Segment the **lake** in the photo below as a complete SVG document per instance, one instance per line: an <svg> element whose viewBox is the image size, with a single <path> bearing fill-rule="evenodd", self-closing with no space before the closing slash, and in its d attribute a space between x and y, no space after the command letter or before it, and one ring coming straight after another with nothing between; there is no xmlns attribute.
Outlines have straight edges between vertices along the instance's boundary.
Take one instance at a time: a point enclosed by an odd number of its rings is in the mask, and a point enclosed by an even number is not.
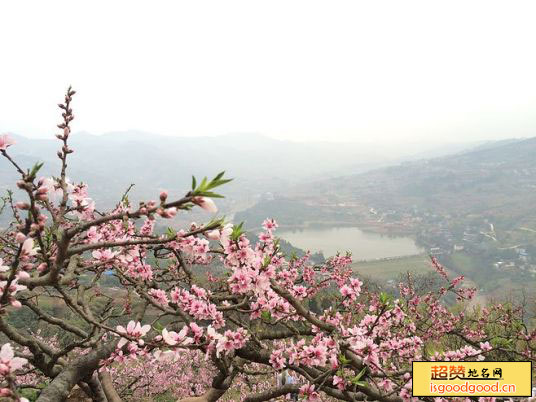
<svg viewBox="0 0 536 402"><path fill-rule="evenodd" d="M334 256L338 250L342 252L348 251L352 252L353 261L412 255L422 253L424 250L417 246L412 238L403 236L394 236L363 231L356 227L316 227L314 228L290 229L284 229L278 230L276 235L281 238L288 241L296 247L313 252L323 251L325 257Z"/></svg>

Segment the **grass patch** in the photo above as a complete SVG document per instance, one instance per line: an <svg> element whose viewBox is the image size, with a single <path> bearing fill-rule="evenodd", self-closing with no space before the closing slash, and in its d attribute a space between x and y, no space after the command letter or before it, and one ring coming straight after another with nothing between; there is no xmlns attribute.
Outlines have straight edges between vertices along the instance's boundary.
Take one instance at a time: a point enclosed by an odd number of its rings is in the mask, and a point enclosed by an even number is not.
<svg viewBox="0 0 536 402"><path fill-rule="evenodd" d="M426 273L434 270L427 255L424 254L420 255L404 257L363 262L357 262L352 265L352 269L358 276L360 275L365 276L378 281L386 281L392 279L397 279L399 275L408 272Z"/></svg>
<svg viewBox="0 0 536 402"><path fill-rule="evenodd" d="M481 276L486 269L483 265L477 258L464 253L452 253L451 258L453 264L453 268L461 272L465 275L474 277L475 276Z"/></svg>

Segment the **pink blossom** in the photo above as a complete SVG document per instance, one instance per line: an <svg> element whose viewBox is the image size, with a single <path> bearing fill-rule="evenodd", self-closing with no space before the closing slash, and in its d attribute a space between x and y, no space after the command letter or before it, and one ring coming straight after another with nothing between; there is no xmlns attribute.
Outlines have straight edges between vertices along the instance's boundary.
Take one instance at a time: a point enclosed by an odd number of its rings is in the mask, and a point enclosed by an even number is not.
<svg viewBox="0 0 536 402"><path fill-rule="evenodd" d="M44 177L39 179L40 185L40 186L45 188L47 189L47 193L49 197L56 198L60 197L63 193L63 191L58 183L55 179L51 178L44 178ZM67 183L68 191L72 189L73 187L68 181Z"/></svg>
<svg viewBox="0 0 536 402"><path fill-rule="evenodd" d="M169 301L165 291L161 289L149 289L148 293L155 301L157 303L161 305L166 306L169 304Z"/></svg>
<svg viewBox="0 0 536 402"><path fill-rule="evenodd" d="M489 342L484 342L486 343L480 343L480 347L483 352L487 352L493 349Z"/></svg>
<svg viewBox="0 0 536 402"><path fill-rule="evenodd" d="M177 208L175 207L165 209L161 208L160 207L157 211L157 215L158 213L162 218L169 219L170 219L176 216L177 212Z"/></svg>
<svg viewBox="0 0 536 402"><path fill-rule="evenodd" d="M462 275L461 275L452 280L451 285L453 287L455 287L460 284L464 280L464 276Z"/></svg>
<svg viewBox="0 0 536 402"><path fill-rule="evenodd" d="M265 219L262 225L264 229L270 232L273 230L275 230L278 226L277 222L273 219Z"/></svg>
<svg viewBox="0 0 536 402"><path fill-rule="evenodd" d="M8 147L15 144L16 142L14 139L7 134L4 134L0 136L0 150L1 150L5 151Z"/></svg>
<svg viewBox="0 0 536 402"><path fill-rule="evenodd" d="M206 237L211 240L219 240L220 238L220 231L218 230L213 230L206 232Z"/></svg>
<svg viewBox="0 0 536 402"><path fill-rule="evenodd" d="M102 262L106 262L109 261L115 257L115 253L108 249L101 250L103 251L97 250L93 251L92 254L93 258L94 258Z"/></svg>
<svg viewBox="0 0 536 402"><path fill-rule="evenodd" d="M317 401L321 398L319 398L319 394L315 391L315 386L310 384L306 384L302 386L301 386L299 390L300 395L304 396L305 397L307 401Z"/></svg>
<svg viewBox="0 0 536 402"><path fill-rule="evenodd" d="M174 346L178 344L185 345L189 344L193 342L193 340L186 337L188 331L188 327L184 326L181 331L177 333L173 331L169 331L165 328L163 329L162 334L162 338L164 342L171 346Z"/></svg>
<svg viewBox="0 0 536 402"><path fill-rule="evenodd" d="M0 352L0 374L6 376L11 373L23 367L27 363L27 359L16 357L15 358L13 349L8 342L1 347Z"/></svg>
<svg viewBox="0 0 536 402"><path fill-rule="evenodd" d="M172 303L173 303L177 304L179 301L180 295L181 297L181 292L179 288L174 288L170 293Z"/></svg>
<svg viewBox="0 0 536 402"><path fill-rule="evenodd" d="M24 243L25 239L26 241L26 237L23 233L19 232L18 232L15 237L15 241L20 244L20 243Z"/></svg>
<svg viewBox="0 0 536 402"><path fill-rule="evenodd" d="M194 336L194 342L198 343L202 336L203 332L202 328L198 326L195 322L191 322L193 323L190 323L190 329L192 332Z"/></svg>
<svg viewBox="0 0 536 402"><path fill-rule="evenodd" d="M18 278L15 278L8 287L7 281L0 281L0 296L7 292L9 296L8 297L9 302L13 307L18 308L22 307L21 303L14 297L17 292L23 290L27 289L27 287L23 285L18 285Z"/></svg>
<svg viewBox="0 0 536 402"><path fill-rule="evenodd" d="M338 389L342 391L343 390L347 387L346 386L344 379L336 375L333 378L333 385L337 387Z"/></svg>
<svg viewBox="0 0 536 402"><path fill-rule="evenodd" d="M354 293L353 289L348 286L349 285L345 285L341 287L340 290L341 295L345 297L349 297L353 295Z"/></svg>
<svg viewBox="0 0 536 402"><path fill-rule="evenodd" d="M191 201L196 204L208 212L213 213L217 213L218 209L216 205L212 199L207 197L196 197Z"/></svg>
<svg viewBox="0 0 536 402"><path fill-rule="evenodd" d="M149 324L142 326L140 322L136 322L131 320L128 324L126 328L120 325L116 327L116 331L122 334L128 335L129 337L139 339L139 343L143 346L144 341L140 339L150 331L151 327ZM122 337L117 346L118 349L120 349L130 341L126 338Z"/></svg>
<svg viewBox="0 0 536 402"><path fill-rule="evenodd" d="M28 238L23 242L21 251L23 255L28 256L32 256L36 255L39 249L40 248L34 248L34 242L32 238Z"/></svg>
<svg viewBox="0 0 536 402"><path fill-rule="evenodd" d="M5 265L3 265L3 260L4 259L0 258L0 272L5 272L9 270L9 266Z"/></svg>

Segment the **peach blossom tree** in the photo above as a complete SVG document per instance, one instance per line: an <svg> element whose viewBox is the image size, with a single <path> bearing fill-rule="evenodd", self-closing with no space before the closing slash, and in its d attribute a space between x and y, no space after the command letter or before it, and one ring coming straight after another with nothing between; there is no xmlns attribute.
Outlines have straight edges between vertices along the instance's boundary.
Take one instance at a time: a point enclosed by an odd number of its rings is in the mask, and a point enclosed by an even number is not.
<svg viewBox="0 0 536 402"><path fill-rule="evenodd" d="M214 191L229 181L222 172L211 179L193 180L191 188L181 199L170 200L166 191L135 206L124 196L110 212L98 209L84 183L71 182L67 175L71 134L73 90L69 89L60 107L63 119L58 128L60 170L56 177L39 177L40 163L27 170L9 155L9 147L17 146L8 135L0 136L0 153L19 174L18 191L5 197L4 213L12 215L12 223L0 233L0 328L4 341L0 351L0 396L23 402L26 388L36 389L38 402L64 401L76 386L94 400L114 402L134 397L126 391L142 383L144 392L156 394L170 387L185 401L214 401L231 397L249 401L264 401L294 393L306 400L385 401L411 401L411 361L416 360L534 360L536 331L526 326L519 309L508 305L495 305L477 311L463 302L473 297L475 289L462 287L463 277L450 279L438 260L431 260L445 285L436 292L417 293L411 282L401 283L398 296L368 291L352 272L350 255L335 255L322 264L313 264L308 257L288 258L279 250L275 220L266 219L256 241L249 241L241 227L216 217L219 194ZM173 228L173 218L194 208L206 210L208 223ZM310 311L307 301L319 295L330 298L331 307L318 312ZM51 342L32 331L31 326L42 322L61 341ZM447 293L454 293L462 306L455 313L440 300ZM276 387L275 377L286 368L298 381ZM13 325L13 319L24 312L30 316L27 327ZM169 222L169 229L162 233L155 229L158 222ZM116 282L113 288L103 284L111 276Z"/></svg>

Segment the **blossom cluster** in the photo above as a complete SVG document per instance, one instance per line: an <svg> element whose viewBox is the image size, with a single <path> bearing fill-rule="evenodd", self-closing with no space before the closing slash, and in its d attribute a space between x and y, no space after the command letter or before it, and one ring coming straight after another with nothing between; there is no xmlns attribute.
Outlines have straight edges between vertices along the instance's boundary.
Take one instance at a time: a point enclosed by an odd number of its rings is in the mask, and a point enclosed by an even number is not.
<svg viewBox="0 0 536 402"><path fill-rule="evenodd" d="M177 396L198 395L223 378L220 390L235 384L243 392L271 392L275 374L284 369L293 371L300 381L299 393L305 400L321 400L326 394L344 399L388 400L394 394L411 401L411 363L416 360L480 360L504 355L535 359L536 332L520 324L521 312L502 304L475 311L464 304L455 312L443 299L450 292L461 304L474 296L475 289L463 287L463 276L452 279L436 257L431 262L441 278L442 287L418 293L410 280L400 285L398 295L371 291L353 272L351 255L335 255L321 264L312 262L309 254L288 258L280 249L276 235L278 222L266 218L256 239L236 225L215 218L203 226L192 222L187 228L176 228L176 220L183 211L198 207L211 214L217 213L213 189L226 181L221 174L198 183L193 179L192 189L182 199L171 201L167 191L134 207L126 196L108 212L97 208L86 184L71 182L65 174L71 115L68 105L63 105L65 118L59 138L63 144L58 156L63 166L59 177L37 177L38 165L33 173L23 171L18 186L28 200L11 202L15 221L3 235L0 253L0 314L9 314L26 304L32 313L62 334L66 344L52 346L33 336L26 353L29 360L17 356L9 343L0 350L1 395L18 399L15 381L23 365L29 364L44 376L53 376L51 367L64 366L95 349L110 345L110 352L98 362L99 369L113 374L116 386L129 385L117 377L122 375L158 392L167 381L190 381L199 376L192 390L174 390ZM50 296L76 317L71 320L42 310L39 300ZM0 150L5 157L14 140L0 135ZM329 305L313 311L307 303L326 299ZM142 378L144 368L157 385L152 385ZM16 340L17 329L9 326L9 337ZM195 372L185 359L193 360L201 372ZM112 288L103 284L110 276L114 283ZM159 229L165 221L168 231ZM143 393L133 389L131 396Z"/></svg>

